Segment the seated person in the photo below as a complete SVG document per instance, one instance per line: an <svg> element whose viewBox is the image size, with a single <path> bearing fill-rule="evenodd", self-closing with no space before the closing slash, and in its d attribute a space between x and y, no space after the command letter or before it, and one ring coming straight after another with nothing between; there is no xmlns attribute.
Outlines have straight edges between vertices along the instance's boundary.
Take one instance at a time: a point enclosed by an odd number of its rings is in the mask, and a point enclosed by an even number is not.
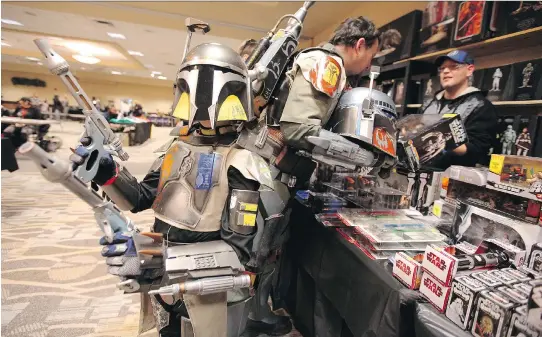
<svg viewBox="0 0 542 337"><path fill-rule="evenodd" d="M37 132L38 136L38 139L42 139L49 129L50 125L41 125L37 126L16 124L12 124L3 130L5 137L10 139L15 149L16 149L28 140L28 135ZM31 104L31 100L26 97L22 97L14 113L14 117L17 117L25 119L36 119L40 120L44 117L39 110Z"/></svg>

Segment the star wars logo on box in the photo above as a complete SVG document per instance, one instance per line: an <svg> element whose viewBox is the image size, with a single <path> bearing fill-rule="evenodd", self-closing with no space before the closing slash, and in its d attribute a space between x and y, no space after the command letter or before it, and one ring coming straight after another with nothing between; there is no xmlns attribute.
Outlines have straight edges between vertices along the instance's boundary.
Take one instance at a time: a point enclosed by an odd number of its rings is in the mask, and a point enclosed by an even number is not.
<svg viewBox="0 0 542 337"><path fill-rule="evenodd" d="M420 291L440 312L444 314L447 305L450 292L451 288L446 286L439 282L436 278L432 277L428 272L424 272L422 278L420 287Z"/></svg>
<svg viewBox="0 0 542 337"><path fill-rule="evenodd" d="M435 246L433 245L428 245L426 249L424 254L424 258L422 264L422 268L445 285L449 286L457 270L457 264L456 258Z"/></svg>
<svg viewBox="0 0 542 337"><path fill-rule="evenodd" d="M393 269L393 275L397 278L409 288L412 289L418 289L420 285L421 277L421 265L406 254L401 252L395 254L395 263Z"/></svg>
<svg viewBox="0 0 542 337"><path fill-rule="evenodd" d="M503 337L506 330L505 324L507 323L511 314L511 310L517 305L494 292L485 290L482 291L478 300L471 331L474 336L481 337Z"/></svg>
<svg viewBox="0 0 542 337"><path fill-rule="evenodd" d="M447 307L446 312L446 316L453 322L464 330L468 329L469 318L471 314L474 300L476 293L460 282L461 281L454 280L452 287L450 298Z"/></svg>

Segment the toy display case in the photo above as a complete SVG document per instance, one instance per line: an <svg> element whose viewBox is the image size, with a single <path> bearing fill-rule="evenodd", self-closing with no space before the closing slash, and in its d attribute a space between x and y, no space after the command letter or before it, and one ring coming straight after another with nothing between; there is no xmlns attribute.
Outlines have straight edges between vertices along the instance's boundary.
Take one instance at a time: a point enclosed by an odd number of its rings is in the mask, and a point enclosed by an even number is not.
<svg viewBox="0 0 542 337"><path fill-rule="evenodd" d="M506 155L499 155L493 154L491 158L487 180L487 187L493 189L516 195L538 201L542 200L542 158Z"/></svg>
<svg viewBox="0 0 542 337"><path fill-rule="evenodd" d="M382 32L381 39L381 51L375 55L375 59L376 63L382 65L390 63L413 56L414 47L417 43L418 32L420 28L422 11L415 10L385 25L378 29Z"/></svg>

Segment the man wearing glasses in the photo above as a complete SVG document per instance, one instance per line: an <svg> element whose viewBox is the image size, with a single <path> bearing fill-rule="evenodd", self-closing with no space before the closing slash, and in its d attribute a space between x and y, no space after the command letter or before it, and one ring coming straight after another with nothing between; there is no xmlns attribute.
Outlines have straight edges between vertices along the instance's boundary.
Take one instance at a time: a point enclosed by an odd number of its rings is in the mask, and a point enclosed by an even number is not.
<svg viewBox="0 0 542 337"><path fill-rule="evenodd" d="M477 164L489 165L489 151L492 146L496 136L497 118L494 106L485 97L479 89L469 86L468 81L475 69L473 58L465 51L456 50L436 59L435 64L438 68L442 90L436 94L434 98L424 103L420 109L420 113L427 114L459 114L465 126L468 136L468 143L450 151L442 153L431 162L431 166L445 169L452 165L473 166Z"/></svg>

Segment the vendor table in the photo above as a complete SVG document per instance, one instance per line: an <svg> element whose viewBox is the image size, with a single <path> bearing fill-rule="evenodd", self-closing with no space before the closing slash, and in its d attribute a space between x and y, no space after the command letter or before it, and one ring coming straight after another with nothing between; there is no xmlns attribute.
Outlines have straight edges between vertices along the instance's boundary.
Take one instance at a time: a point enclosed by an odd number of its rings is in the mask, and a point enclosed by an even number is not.
<svg viewBox="0 0 542 337"><path fill-rule="evenodd" d="M354 245L350 243L333 228L326 228L318 222L309 208L296 201L293 206L290 222L291 236L284 250L283 259L279 275L281 282L274 301L282 301L292 316L296 327L305 337L320 336L332 337L343 336L442 336L438 327L443 326L454 336L470 336L430 307L425 311L420 311L423 316L417 317L417 303L424 300L419 292L408 289L392 276L391 267L387 262L372 260ZM432 313L430 322L426 322L427 313Z"/></svg>

